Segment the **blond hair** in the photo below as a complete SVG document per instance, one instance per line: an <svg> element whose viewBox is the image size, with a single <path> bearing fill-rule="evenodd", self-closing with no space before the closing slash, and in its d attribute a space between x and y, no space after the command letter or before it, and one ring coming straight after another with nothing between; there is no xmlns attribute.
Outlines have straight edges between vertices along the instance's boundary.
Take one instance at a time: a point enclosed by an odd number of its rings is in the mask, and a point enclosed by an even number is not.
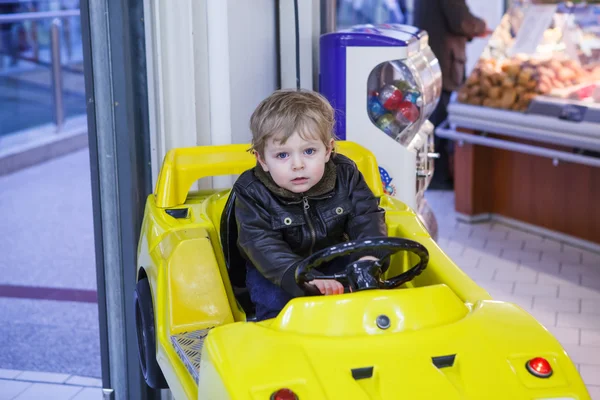
<svg viewBox="0 0 600 400"><path fill-rule="evenodd" d="M260 103L252 115L250 121L250 128L252 132L251 152L258 152L262 157L267 140L276 137L277 141L283 144L296 132L304 139L310 139L319 138L328 148L332 139L336 139L333 132L334 126L334 110L327 100L320 94L314 91L285 89L276 91Z"/></svg>

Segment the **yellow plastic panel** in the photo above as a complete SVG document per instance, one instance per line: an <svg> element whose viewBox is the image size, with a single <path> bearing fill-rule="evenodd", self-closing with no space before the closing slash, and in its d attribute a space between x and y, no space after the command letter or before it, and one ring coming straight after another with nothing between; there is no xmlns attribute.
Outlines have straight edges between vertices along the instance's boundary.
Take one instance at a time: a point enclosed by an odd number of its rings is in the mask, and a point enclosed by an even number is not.
<svg viewBox="0 0 600 400"><path fill-rule="evenodd" d="M188 331L207 328L233 322L229 303L210 241L205 237L185 238L180 238L181 242L177 245L168 261L168 285L170 296L168 297L170 318L171 334L176 334ZM185 234L180 231L174 234Z"/></svg>
<svg viewBox="0 0 600 400"><path fill-rule="evenodd" d="M362 173L367 184L373 192L376 197L381 197L383 194L383 188L377 162L376 158L371 151L353 142L345 141L336 142L336 151L341 154L345 155L356 163L358 168Z"/></svg>
<svg viewBox="0 0 600 400"><path fill-rule="evenodd" d="M463 318L469 310L445 284L415 289L366 291L336 296L317 296L309 298L297 298L290 301L271 325L271 329L309 335L342 336L389 334L405 331L423 329L449 323ZM383 330L377 327L376 320L379 315L387 315L391 323L390 328Z"/></svg>
<svg viewBox="0 0 600 400"><path fill-rule="evenodd" d="M353 323L339 322L349 335L343 337L314 334L302 334L276 329L277 319L270 324L232 324L212 330L206 341L203 356L210 356L232 399L247 399L250 392L257 399L284 387L290 387L299 394L299 398L364 400L371 399L478 399L495 400L570 397L581 400L589 397L573 363L569 361L556 340L529 315L513 305L485 300L462 318L433 327L382 334L348 336L353 332ZM534 357L540 354L555 356L560 367L555 381L547 380L543 387L526 387L519 376L526 367L509 362L520 357ZM362 380L353 379L351 369L373 367L373 377ZM439 368L434 365L432 357L455 355L454 365ZM323 313L318 321L310 321L326 330L335 313L327 315ZM350 313L335 309L338 313L351 318ZM352 301L363 294L354 294L347 297ZM371 295L374 299L379 293L371 290ZM446 310L441 306L438 313L443 314ZM304 299L308 304L314 300Z"/></svg>
<svg viewBox="0 0 600 400"><path fill-rule="evenodd" d="M184 204L189 190L193 182L205 177L225 175L237 175L251 168L256 164L255 157L248 152L249 144L238 144L239 145L203 146L172 149L166 155L159 175L155 192L156 206L160 208L169 208ZM365 148L352 142L342 141L336 143L337 152L345 155L354 160L365 177L366 182L377 196L381 196L383 192L376 160L373 154Z"/></svg>

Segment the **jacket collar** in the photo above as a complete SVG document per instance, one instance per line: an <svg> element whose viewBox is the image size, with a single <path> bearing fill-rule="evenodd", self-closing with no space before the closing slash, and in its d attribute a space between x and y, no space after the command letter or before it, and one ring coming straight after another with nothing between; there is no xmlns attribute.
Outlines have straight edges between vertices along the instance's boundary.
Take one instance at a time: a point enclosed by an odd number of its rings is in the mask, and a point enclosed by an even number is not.
<svg viewBox="0 0 600 400"><path fill-rule="evenodd" d="M270 173L264 171L258 163L254 168L254 173L258 180L266 186L268 190L276 196L286 200L296 201L300 201L305 197L312 198L322 196L332 191L335 187L337 175L336 166L332 159L333 155L326 164L324 174L321 180L314 186L304 193L295 193L278 186L274 181Z"/></svg>

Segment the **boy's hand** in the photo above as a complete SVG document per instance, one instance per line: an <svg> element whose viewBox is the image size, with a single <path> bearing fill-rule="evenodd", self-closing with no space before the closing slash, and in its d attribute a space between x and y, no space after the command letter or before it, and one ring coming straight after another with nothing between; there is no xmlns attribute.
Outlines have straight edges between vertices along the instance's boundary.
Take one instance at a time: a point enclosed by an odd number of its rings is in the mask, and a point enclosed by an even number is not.
<svg viewBox="0 0 600 400"><path fill-rule="evenodd" d="M321 279L316 279L309 282L311 284L317 287L321 293L321 294L326 295L344 294L344 289L343 285L339 282L335 280Z"/></svg>

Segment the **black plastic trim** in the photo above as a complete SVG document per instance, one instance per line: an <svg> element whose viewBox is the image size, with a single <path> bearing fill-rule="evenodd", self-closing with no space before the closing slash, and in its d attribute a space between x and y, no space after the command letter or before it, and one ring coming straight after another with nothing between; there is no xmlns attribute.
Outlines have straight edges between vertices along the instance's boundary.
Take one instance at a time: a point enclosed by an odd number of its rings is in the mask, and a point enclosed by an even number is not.
<svg viewBox="0 0 600 400"><path fill-rule="evenodd" d="M176 209L166 209L165 212L169 215L174 218L179 219L187 218L188 216L188 208L178 208Z"/></svg>
<svg viewBox="0 0 600 400"><path fill-rule="evenodd" d="M448 367L453 367L456 355L456 354L452 355L448 355L444 356L432 357L432 361L433 363L438 369Z"/></svg>
<svg viewBox="0 0 600 400"><path fill-rule="evenodd" d="M374 367L370 367L356 368L351 370L352 374L352 377L356 380L371 378L373 374Z"/></svg>

